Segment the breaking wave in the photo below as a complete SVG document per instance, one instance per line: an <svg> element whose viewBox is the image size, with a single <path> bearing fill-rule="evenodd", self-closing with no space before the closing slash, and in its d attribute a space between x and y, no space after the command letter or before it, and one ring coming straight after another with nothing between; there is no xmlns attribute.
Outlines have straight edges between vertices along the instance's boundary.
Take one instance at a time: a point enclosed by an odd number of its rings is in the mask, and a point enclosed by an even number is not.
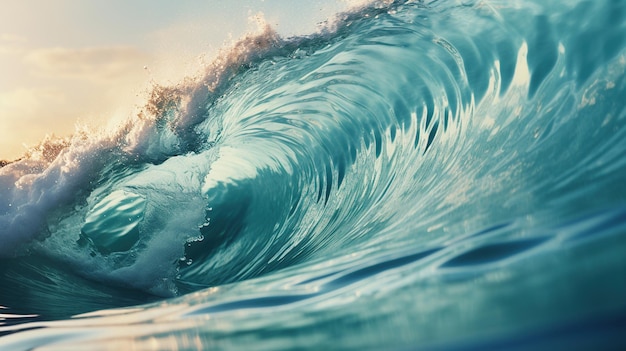
<svg viewBox="0 0 626 351"><path fill-rule="evenodd" d="M626 111L625 107L626 9L622 1L431 1L380 2L343 15L322 33L283 39L270 28L247 37L221 55L200 78L183 80L179 85L154 87L143 111L113 131L96 133L85 131L63 140L49 139L17 161L0 167L0 308L0 346L23 350L47 344L64 349L91 343L90 347L226 348L287 349L315 345L339 349L429 347L461 348L505 346L514 339L530 348L568 340L571 330L590 330L589 345L610 345L624 338L593 339L593 328L624 326L626 250Z"/></svg>

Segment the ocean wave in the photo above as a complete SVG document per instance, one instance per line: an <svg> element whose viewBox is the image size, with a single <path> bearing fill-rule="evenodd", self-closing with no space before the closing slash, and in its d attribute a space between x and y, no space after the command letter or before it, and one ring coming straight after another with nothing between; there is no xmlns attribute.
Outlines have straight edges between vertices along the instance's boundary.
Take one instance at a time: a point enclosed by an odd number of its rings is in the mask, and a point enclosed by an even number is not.
<svg viewBox="0 0 626 351"><path fill-rule="evenodd" d="M0 325L0 333L43 326L51 333L72 326L59 342L69 342L89 329L94 337L146 348L152 337L169 346L196 337L207 345L245 347L247 341L268 338L258 348L282 347L287 331L315 330L315 345L337 325L344 329L346 343L337 348L396 347L442 341L453 332L455 341L472 336L481 326L501 336L564 320L566 303L603 295L572 310L582 320L609 306L623 309L624 284L610 286L611 275L625 272L619 249L624 247L626 112L623 102L626 64L624 6L620 1L516 2L397 1L378 3L343 15L324 31L308 36L282 39L269 27L226 50L202 75L169 87L155 86L143 111L113 131L98 133L81 132L65 140L47 140L19 160L0 167L0 253L4 267L1 305L41 315L41 321ZM34 329L0 339L0 345L36 345L44 342ZM45 322L81 313L154 301L155 296L167 299L130 310L91 313L76 320ZM62 292L84 302L54 311ZM571 292L564 281L574 276L576 287L593 282L598 286ZM112 328L126 319L139 326L128 333ZM19 287L37 299L7 293L10 285ZM425 317L440 318L444 324L429 327ZM41 276L58 289L56 293L32 276ZM542 303L537 292L556 285ZM304 345L308 337L295 335L293 345ZM584 264L605 270L595 277Z"/></svg>

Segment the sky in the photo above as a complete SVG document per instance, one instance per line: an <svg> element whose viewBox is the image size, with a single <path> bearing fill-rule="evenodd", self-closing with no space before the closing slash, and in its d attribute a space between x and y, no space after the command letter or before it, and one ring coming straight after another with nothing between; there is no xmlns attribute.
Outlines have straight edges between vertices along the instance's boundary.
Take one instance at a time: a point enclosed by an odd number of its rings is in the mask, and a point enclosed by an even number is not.
<svg viewBox="0 0 626 351"><path fill-rule="evenodd" d="M258 29L258 19L262 18L283 36L313 33L320 28L320 23L337 13L364 2L357 0L233 0L229 1L207 0L49 0L0 0L0 161L19 158L30 147L35 146L47 136L65 137L84 127L95 130L135 113L151 84L174 84L196 74L218 54L219 49L248 33Z"/></svg>

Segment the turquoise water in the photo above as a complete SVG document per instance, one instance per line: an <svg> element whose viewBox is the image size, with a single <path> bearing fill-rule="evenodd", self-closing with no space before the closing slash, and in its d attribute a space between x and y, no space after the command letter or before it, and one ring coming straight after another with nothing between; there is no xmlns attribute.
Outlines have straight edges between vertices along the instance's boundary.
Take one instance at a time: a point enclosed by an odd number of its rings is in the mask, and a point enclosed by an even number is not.
<svg viewBox="0 0 626 351"><path fill-rule="evenodd" d="M626 344L626 190L626 3L622 1L536 1L404 1L376 4L341 16L329 29L306 37L282 38L272 31L245 39L208 68L202 79L154 89L142 113L109 133L76 135L70 140L50 140L24 158L0 169L0 350L213 349L618 349Z"/></svg>

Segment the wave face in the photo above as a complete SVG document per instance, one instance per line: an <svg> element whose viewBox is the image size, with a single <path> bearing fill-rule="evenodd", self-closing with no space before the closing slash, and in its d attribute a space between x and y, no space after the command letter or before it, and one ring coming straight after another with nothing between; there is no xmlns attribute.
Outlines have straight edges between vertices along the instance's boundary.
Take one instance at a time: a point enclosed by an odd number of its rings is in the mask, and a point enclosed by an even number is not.
<svg viewBox="0 0 626 351"><path fill-rule="evenodd" d="M0 349L12 349L221 349L401 349L422 347L452 349L579 347L605 347L625 344L619 333L626 323L626 132L626 3L622 1L401 1L375 4L341 16L333 27L312 36L283 39L270 30L244 39L208 68L204 78L154 90L142 113L113 132L77 135L68 140L49 140L24 158L0 168Z"/></svg>

